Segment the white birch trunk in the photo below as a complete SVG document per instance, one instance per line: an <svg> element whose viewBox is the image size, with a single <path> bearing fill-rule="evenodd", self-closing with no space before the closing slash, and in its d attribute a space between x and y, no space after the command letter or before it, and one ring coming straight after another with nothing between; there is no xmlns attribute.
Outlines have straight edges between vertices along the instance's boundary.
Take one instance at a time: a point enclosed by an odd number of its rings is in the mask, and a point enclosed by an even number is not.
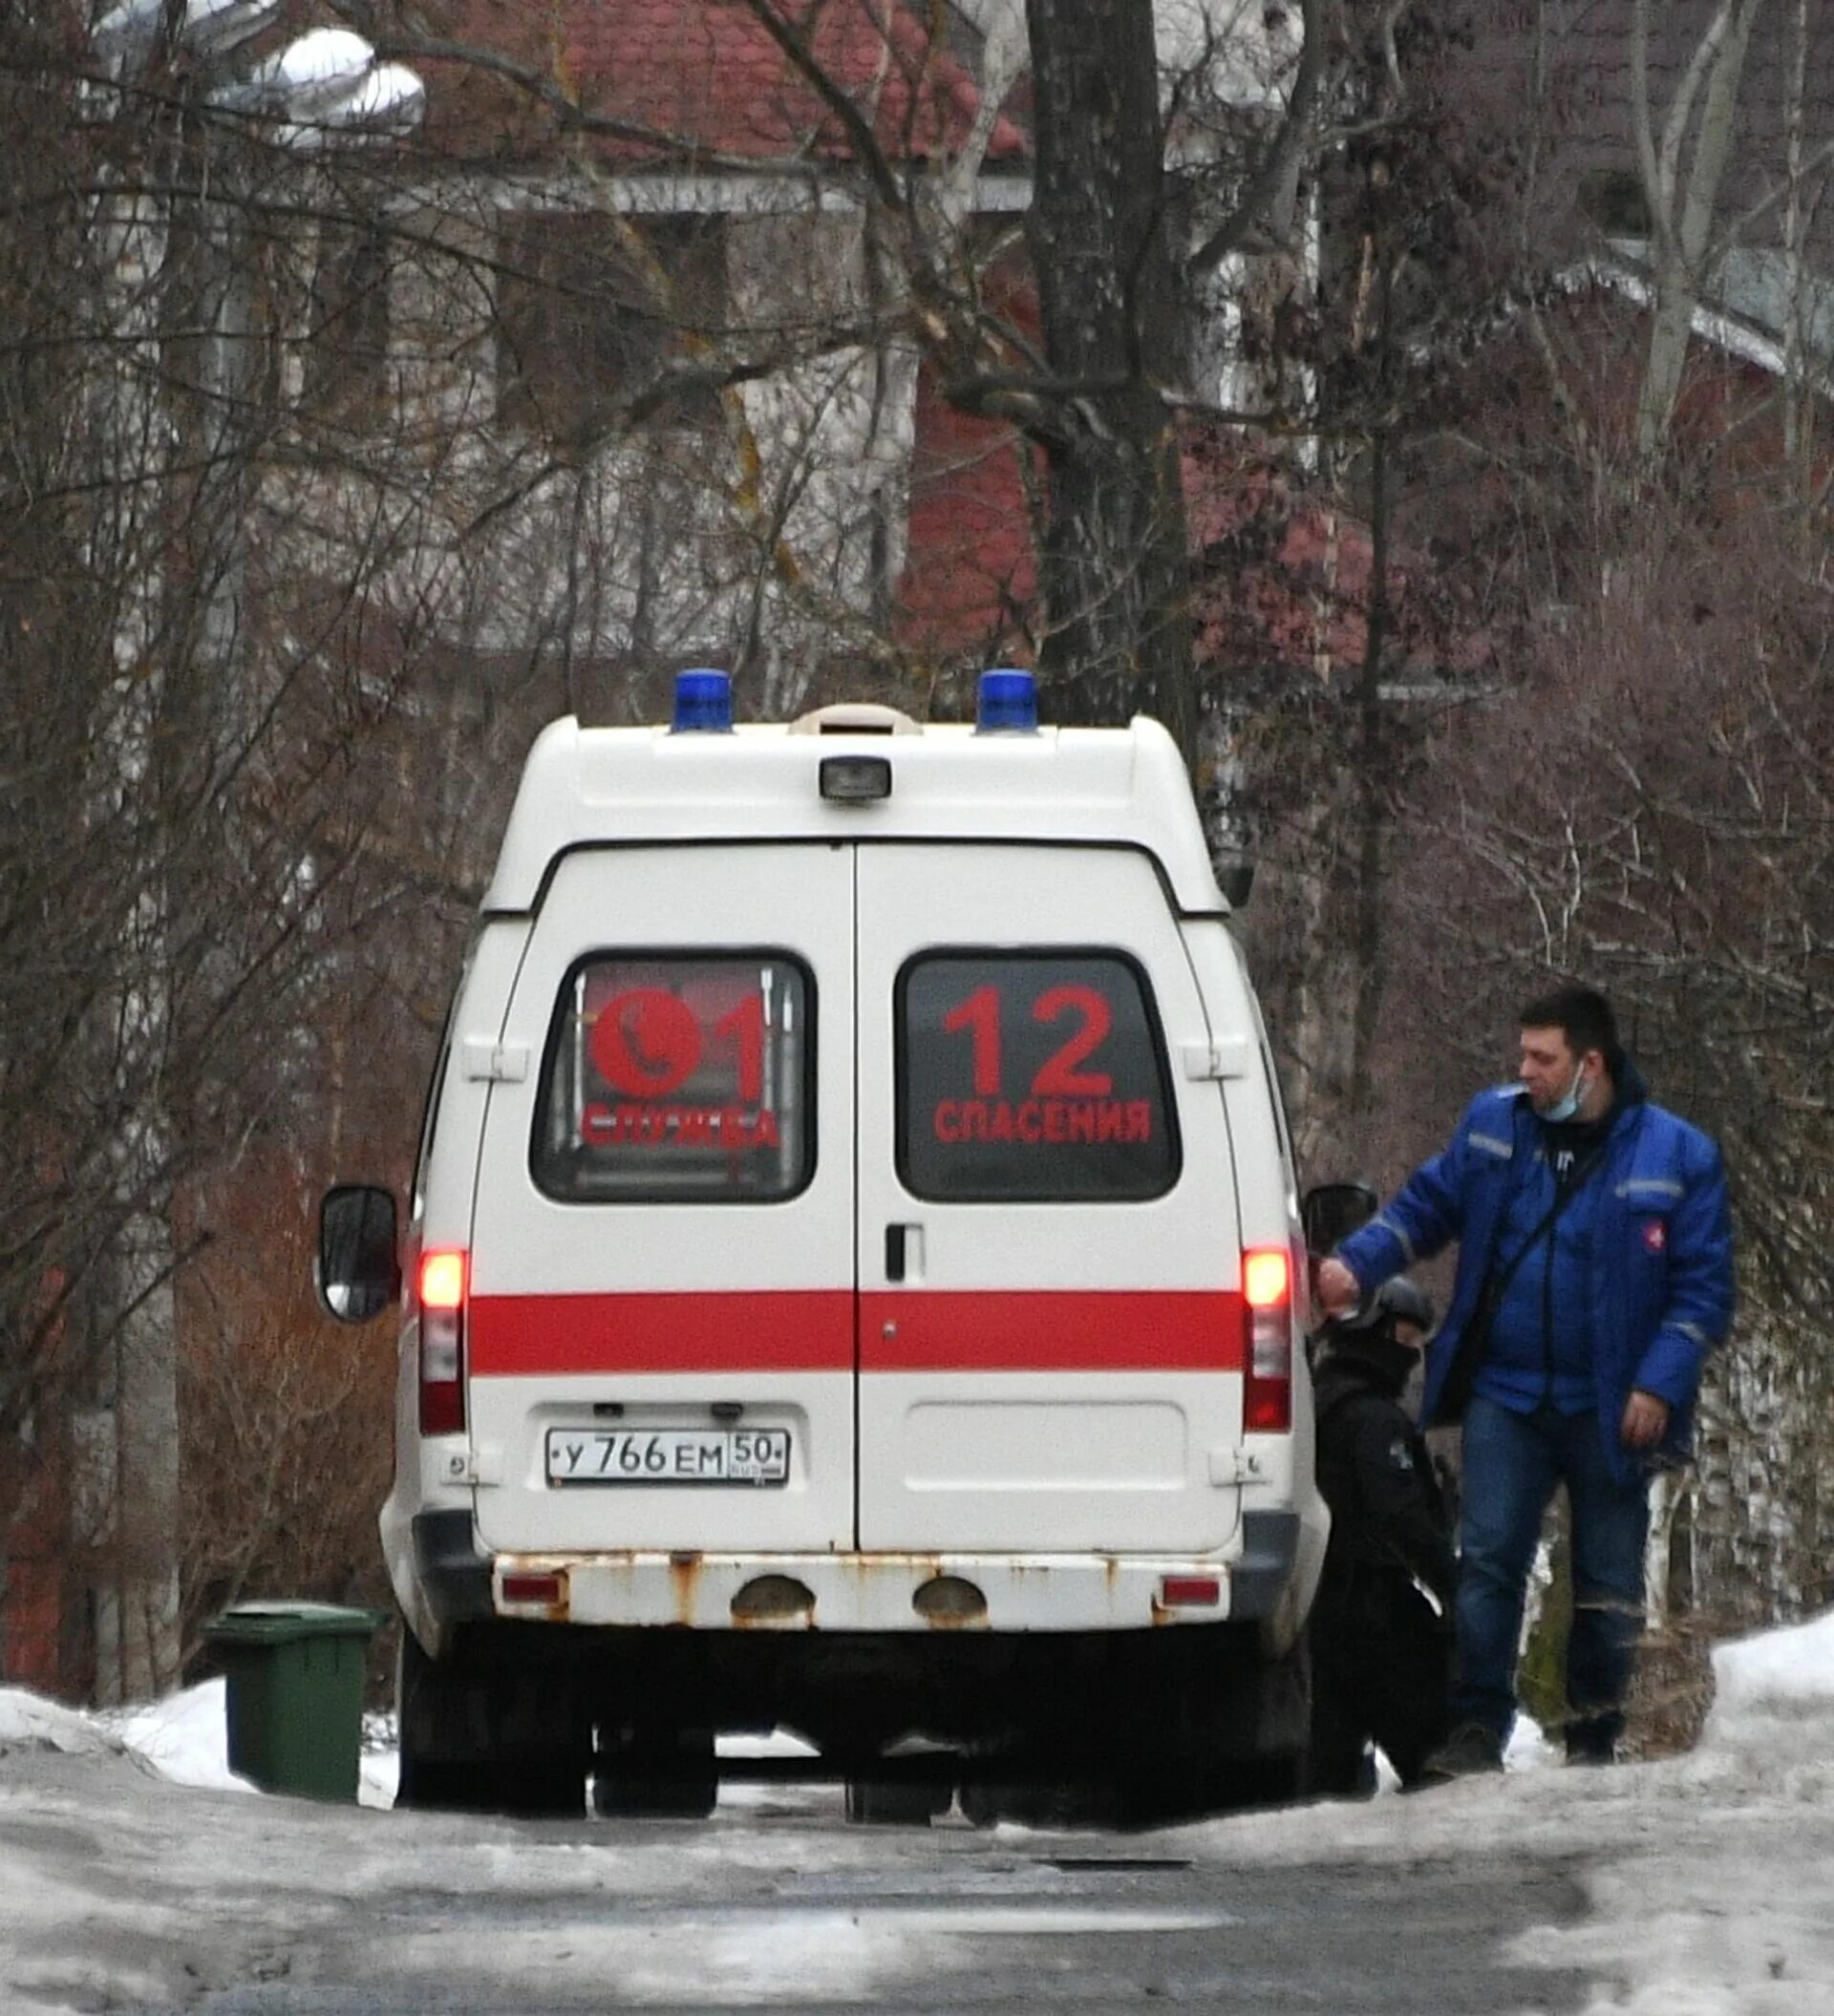
<svg viewBox="0 0 1834 2016"><path fill-rule="evenodd" d="M1658 149L1647 65L1653 0L1636 0L1632 20L1632 117L1642 181L1654 230L1656 294L1654 319L1637 407L1636 436L1639 454L1647 462L1660 453L1667 439L1687 360L1693 320L1710 266L1713 219L1731 143L1737 102L1752 29L1765 0L1721 0L1686 70L1665 119ZM1705 88L1696 124L1694 110Z"/></svg>
<svg viewBox="0 0 1834 2016"><path fill-rule="evenodd" d="M1651 1486L1649 1529L1644 1566L1645 1595L1645 1631L1655 1632L1667 1629L1670 1620L1669 1591L1671 1553L1675 1517L1686 1495L1674 1472L1665 1469L1657 1473Z"/></svg>

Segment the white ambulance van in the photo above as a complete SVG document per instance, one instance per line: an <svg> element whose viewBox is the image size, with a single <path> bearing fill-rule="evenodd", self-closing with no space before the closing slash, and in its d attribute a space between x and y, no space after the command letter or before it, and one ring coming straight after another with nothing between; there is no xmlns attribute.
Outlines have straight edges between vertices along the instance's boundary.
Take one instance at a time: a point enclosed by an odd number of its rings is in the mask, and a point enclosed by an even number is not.
<svg viewBox="0 0 1834 2016"><path fill-rule="evenodd" d="M719 1733L790 1729L811 1745L859 1817L918 1816L961 1794L970 1814L1033 1812L1075 1786L1184 1807L1275 1790L1302 1754L1307 1706L1302 1629L1325 1543L1303 1354L1305 1275L1291 1158L1268 1046L1174 743L1150 720L1115 730L1039 729L1030 674L983 674L977 724L938 727L868 704L735 730L723 674L684 673L669 728L547 727L530 753L436 1068L404 1241L387 1191L345 1185L325 1199L318 1284L331 1313L360 1322L401 1301L395 1479L380 1525L403 1628L399 1729L403 1803L546 1812L709 1812Z"/></svg>

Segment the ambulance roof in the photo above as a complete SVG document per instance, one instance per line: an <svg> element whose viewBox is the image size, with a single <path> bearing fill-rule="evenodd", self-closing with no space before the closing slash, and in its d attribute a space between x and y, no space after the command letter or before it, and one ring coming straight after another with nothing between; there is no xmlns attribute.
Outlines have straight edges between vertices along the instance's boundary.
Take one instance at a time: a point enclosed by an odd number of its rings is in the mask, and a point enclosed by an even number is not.
<svg viewBox="0 0 1834 2016"><path fill-rule="evenodd" d="M1139 717L1122 729L1042 729L1023 733L978 733L970 726L919 724L881 708L831 708L793 724L747 725L727 732L672 732L665 728L584 728L571 716L548 724L530 750L484 906L487 914L532 910L552 861L568 850L598 845L797 839L970 840L1135 845L1158 860L1181 911L1223 915L1229 908L1216 883L1184 764L1170 736L1156 721ZM865 804L833 803L819 793L819 764L834 754L883 756L891 764L889 796Z"/></svg>

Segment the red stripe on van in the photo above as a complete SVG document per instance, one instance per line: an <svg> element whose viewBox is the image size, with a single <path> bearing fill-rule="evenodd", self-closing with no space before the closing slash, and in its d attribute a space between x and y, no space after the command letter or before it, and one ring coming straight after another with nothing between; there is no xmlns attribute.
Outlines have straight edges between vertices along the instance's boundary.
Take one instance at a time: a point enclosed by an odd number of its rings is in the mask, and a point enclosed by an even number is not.
<svg viewBox="0 0 1834 2016"><path fill-rule="evenodd" d="M471 1369L475 1375L540 1375L596 1371L666 1373L698 1371L851 1371L854 1363L853 1295L847 1290L756 1291L475 1296L468 1312Z"/></svg>
<svg viewBox="0 0 1834 2016"><path fill-rule="evenodd" d="M921 1291L910 1293L893 1290L862 1296L863 1364L865 1370L1242 1370L1246 1341L1242 1299L1235 1291Z"/></svg>
<svg viewBox="0 0 1834 2016"><path fill-rule="evenodd" d="M561 1375L579 1372L849 1371L854 1367L853 1295L843 1290L474 1296L467 1313L471 1368L474 1376ZM862 1296L863 1365L866 1371L1233 1370L1244 1369L1243 1304L1235 1291L891 1291Z"/></svg>

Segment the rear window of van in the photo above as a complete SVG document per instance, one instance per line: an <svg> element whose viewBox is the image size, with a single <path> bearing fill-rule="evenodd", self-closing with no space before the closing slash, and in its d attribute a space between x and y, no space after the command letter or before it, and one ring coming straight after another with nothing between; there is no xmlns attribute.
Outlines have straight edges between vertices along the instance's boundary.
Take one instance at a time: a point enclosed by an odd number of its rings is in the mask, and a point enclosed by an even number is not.
<svg viewBox="0 0 1834 2016"><path fill-rule="evenodd" d="M1107 951L986 951L948 948L908 961L897 980L899 1158L900 1178L914 1195L941 1201L1047 1201L1146 1199L1165 1193L1178 1178L1180 1149L1160 1027L1147 977L1129 957Z"/></svg>
<svg viewBox="0 0 1834 2016"><path fill-rule="evenodd" d="M804 1189L814 1167L814 983L805 966L784 953L655 952L595 955L575 965L563 987L544 1055L530 1165L539 1189L561 1201L775 1201Z"/></svg>

